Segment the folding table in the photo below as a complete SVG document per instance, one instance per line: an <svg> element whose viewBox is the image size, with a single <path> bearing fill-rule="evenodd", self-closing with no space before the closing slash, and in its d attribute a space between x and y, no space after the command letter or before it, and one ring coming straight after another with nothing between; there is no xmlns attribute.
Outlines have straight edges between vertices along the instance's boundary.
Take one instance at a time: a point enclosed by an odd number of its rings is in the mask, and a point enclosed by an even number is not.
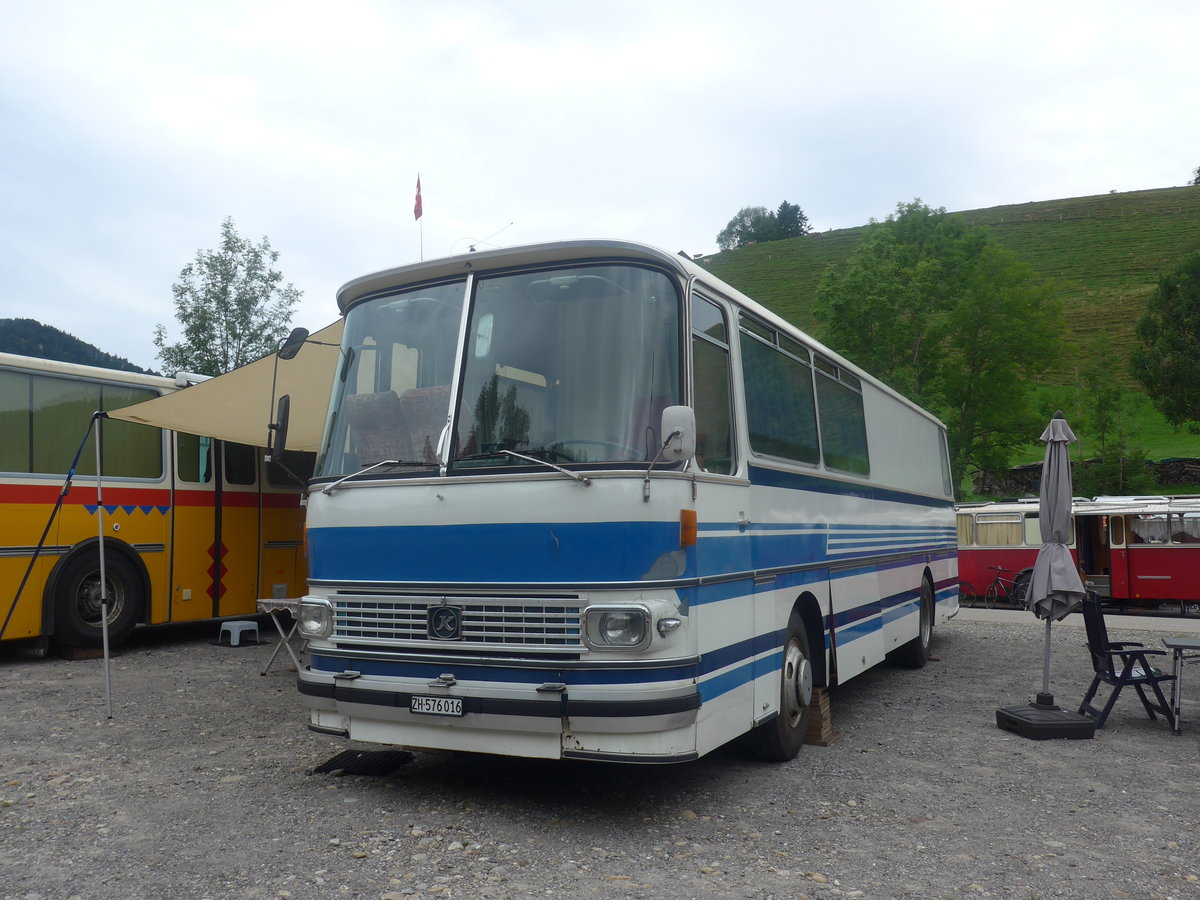
<svg viewBox="0 0 1200 900"><path fill-rule="evenodd" d="M273 663L281 648L285 648L292 659L298 672L302 668L298 657L291 644L291 640L295 635L298 624L297 612L299 600L295 599L281 598L277 599L258 599L257 608L260 613L268 613L280 636L280 640L276 645L266 665L260 674L265 675ZM287 611L292 614L293 622L291 629L286 633L279 619L279 613Z"/></svg>
<svg viewBox="0 0 1200 900"><path fill-rule="evenodd" d="M1171 704L1174 715L1175 727L1173 732L1177 735L1181 734L1181 721L1180 717L1182 672L1184 661L1200 660L1200 655L1184 656L1189 651L1200 651L1200 638L1165 637L1161 640L1165 647L1172 651L1175 679L1172 686L1171 695Z"/></svg>

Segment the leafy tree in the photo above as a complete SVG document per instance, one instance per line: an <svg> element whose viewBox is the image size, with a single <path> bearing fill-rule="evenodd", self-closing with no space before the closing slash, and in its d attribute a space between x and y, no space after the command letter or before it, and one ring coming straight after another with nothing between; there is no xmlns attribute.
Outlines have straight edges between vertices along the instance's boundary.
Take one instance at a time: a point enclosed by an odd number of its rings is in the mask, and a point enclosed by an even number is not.
<svg viewBox="0 0 1200 900"><path fill-rule="evenodd" d="M1133 348L1130 358L1131 373L1145 388L1155 405L1174 426L1185 426L1194 433L1200 432L1200 394L1196 391L1200 380L1200 250L1186 256L1174 270L1160 276L1158 286L1148 302L1147 310L1137 324L1136 333L1143 346Z"/></svg>
<svg viewBox="0 0 1200 900"><path fill-rule="evenodd" d="M301 292L290 283L283 285L283 274L272 267L280 254L272 249L266 237L257 245L242 238L236 231L231 216L222 223L220 249L197 252L196 259L181 270L178 283L172 285L176 316L184 336L178 343L168 344L166 328L160 324L155 329L154 342L166 372L187 371L216 376L271 353L286 333Z"/></svg>
<svg viewBox="0 0 1200 900"><path fill-rule="evenodd" d="M1189 185L1196 186L1200 186L1200 167L1197 167L1194 171L1192 180L1189 183Z"/></svg>
<svg viewBox="0 0 1200 900"><path fill-rule="evenodd" d="M769 239L767 236L773 228L773 214L763 206L756 207L744 207L734 216L716 238L719 249L728 250L756 242Z"/></svg>
<svg viewBox="0 0 1200 900"><path fill-rule="evenodd" d="M719 248L724 251L754 243L759 243L800 236L807 232L808 220L800 206L783 201L777 211L773 212L762 206L745 207L738 212L718 235L716 240Z"/></svg>
<svg viewBox="0 0 1200 900"><path fill-rule="evenodd" d="M858 248L845 265L828 273L817 288L816 310L824 341L942 418L947 423L952 470L959 480L969 471L1004 468L1012 451L1036 438L1044 424L1031 409L1031 383L1053 359L1062 331L1061 309L1048 286L1037 282L1030 267L991 240L986 230L916 201L899 205L892 217L869 225Z"/></svg>
<svg viewBox="0 0 1200 900"><path fill-rule="evenodd" d="M1111 340L1104 335L1089 343L1078 377L1079 401L1073 428L1082 438L1086 433L1089 443L1083 454L1086 460L1074 470L1074 492L1081 496L1147 494L1156 491L1156 479L1148 467L1147 452L1142 448L1129 448L1130 435L1127 426L1133 414L1134 397L1119 380L1113 377L1111 362L1115 353Z"/></svg>

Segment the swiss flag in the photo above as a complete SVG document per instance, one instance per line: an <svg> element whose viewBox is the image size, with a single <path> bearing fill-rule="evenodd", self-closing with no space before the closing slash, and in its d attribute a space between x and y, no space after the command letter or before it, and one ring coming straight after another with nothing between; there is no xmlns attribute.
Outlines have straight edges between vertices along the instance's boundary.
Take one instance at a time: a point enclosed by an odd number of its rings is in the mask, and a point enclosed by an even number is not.
<svg viewBox="0 0 1200 900"><path fill-rule="evenodd" d="M420 178L418 174L416 185L416 191L414 207L414 220L419 220L423 213Z"/></svg>

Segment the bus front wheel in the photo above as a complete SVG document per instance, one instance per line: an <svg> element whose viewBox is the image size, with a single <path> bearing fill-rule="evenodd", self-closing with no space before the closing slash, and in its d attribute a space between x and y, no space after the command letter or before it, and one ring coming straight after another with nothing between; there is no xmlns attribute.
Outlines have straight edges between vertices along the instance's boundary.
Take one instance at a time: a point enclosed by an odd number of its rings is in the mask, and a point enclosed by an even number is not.
<svg viewBox="0 0 1200 900"><path fill-rule="evenodd" d="M915 637L895 651L894 660L901 665L912 668L922 668L930 657L930 649L932 640L935 600L933 588L928 578L923 578L920 593L918 615L918 633Z"/></svg>
<svg viewBox="0 0 1200 900"><path fill-rule="evenodd" d="M98 553L85 551L66 563L57 580L54 597L54 642L69 647L96 647L102 645L102 615L100 565ZM135 627L142 605L142 581L134 565L124 556L111 552L106 555L105 575L108 603L108 630L110 646L116 646L129 637Z"/></svg>
<svg viewBox="0 0 1200 900"><path fill-rule="evenodd" d="M765 760L783 762L793 759L799 752L804 742L810 716L813 691L813 670L809 655L811 651L805 627L799 613L793 610L789 619L787 635L784 645L781 672L780 705L778 715L771 720L756 727L751 733L751 747L756 755Z"/></svg>

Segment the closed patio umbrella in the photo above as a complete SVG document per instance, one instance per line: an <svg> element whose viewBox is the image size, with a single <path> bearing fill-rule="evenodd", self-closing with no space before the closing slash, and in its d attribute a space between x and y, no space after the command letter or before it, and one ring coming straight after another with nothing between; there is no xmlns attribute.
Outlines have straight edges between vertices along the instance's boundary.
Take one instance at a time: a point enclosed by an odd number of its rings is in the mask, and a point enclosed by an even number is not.
<svg viewBox="0 0 1200 900"><path fill-rule="evenodd" d="M999 727L1036 739L1059 737L1090 738L1095 734L1089 718L1057 707L1049 687L1051 660L1051 621L1060 620L1081 607L1085 589L1068 546L1071 539L1072 505L1072 483L1069 447L1076 439L1062 413L1058 410L1040 438L1046 445L1039 492L1039 522L1043 544L1035 561L1025 597L1026 608L1045 621L1042 690L1033 704L997 710L997 723Z"/></svg>
<svg viewBox="0 0 1200 900"><path fill-rule="evenodd" d="M1040 619L1046 620L1042 693L1038 697L1039 704L1052 706L1054 701L1049 689L1051 651L1050 637L1052 621L1059 621L1080 608L1085 591L1076 565L1067 546L1071 539L1072 507L1072 480L1069 447L1076 439L1060 410L1050 422L1040 438L1046 445L1039 495L1039 522L1043 544L1035 561L1026 595L1026 606Z"/></svg>

